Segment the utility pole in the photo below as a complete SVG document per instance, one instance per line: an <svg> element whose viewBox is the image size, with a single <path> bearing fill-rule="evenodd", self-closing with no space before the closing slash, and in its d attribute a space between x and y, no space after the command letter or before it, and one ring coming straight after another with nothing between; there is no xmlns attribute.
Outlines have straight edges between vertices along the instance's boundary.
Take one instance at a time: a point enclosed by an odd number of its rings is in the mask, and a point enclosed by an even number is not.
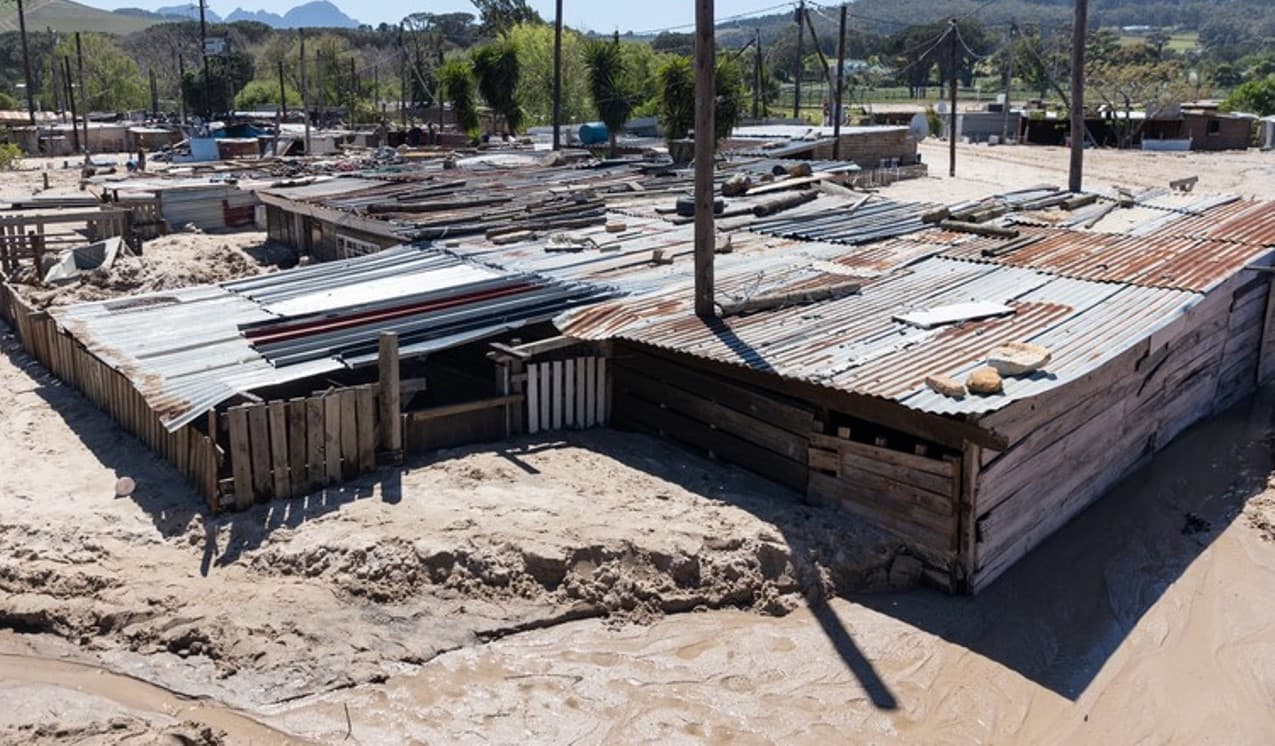
<svg viewBox="0 0 1275 746"><path fill-rule="evenodd" d="M286 119L287 115L286 93L283 58L278 61L278 75L280 95L281 118Z"/></svg>
<svg viewBox="0 0 1275 746"><path fill-rule="evenodd" d="M76 152L81 152L81 139L79 135L79 128L76 120L77 116L77 111L73 88L69 56L63 56L64 79L66 84L69 107L70 108L74 147Z"/></svg>
<svg viewBox="0 0 1275 746"><path fill-rule="evenodd" d="M1001 144L1006 144L1008 140L1008 126L1010 110L1010 93L1012 88L1014 48L1014 39L1017 25L1011 21L1006 54L1003 91L1004 91Z"/></svg>
<svg viewBox="0 0 1275 746"><path fill-rule="evenodd" d="M324 69L324 55L322 49L316 49L315 53L316 67L314 76L316 85L318 88L318 126L321 128L325 126L326 118L326 73Z"/></svg>
<svg viewBox="0 0 1275 746"><path fill-rule="evenodd" d="M350 110L348 114L348 121L352 129L356 121L356 112L358 100L358 79L355 60L353 54L349 59L350 85Z"/></svg>
<svg viewBox="0 0 1275 746"><path fill-rule="evenodd" d="M400 83L399 110L402 129L407 130L407 125L406 101L408 81L406 69L407 61L407 52L404 41L403 34L403 22L400 22L399 28L398 43L400 51Z"/></svg>
<svg viewBox="0 0 1275 746"><path fill-rule="evenodd" d="M440 34L438 38L437 61L435 76L435 97L438 110L437 117L437 128L435 144L441 144L442 135L444 124L444 114L442 93L441 70L443 66L445 57L444 48L444 39Z"/></svg>
<svg viewBox="0 0 1275 746"><path fill-rule="evenodd" d="M88 127L88 116L90 109L90 105L87 90L85 86L83 53L80 36L79 32L75 32L75 40L77 60L77 77L81 94L81 102L83 110L83 128L84 132L83 143L85 153L90 150L89 144Z"/></svg>
<svg viewBox="0 0 1275 746"><path fill-rule="evenodd" d="M949 20L949 63L951 78L950 82L949 145L949 177L956 177L956 146L958 119L957 114L958 73L957 66L957 31L956 18Z"/></svg>
<svg viewBox="0 0 1275 746"><path fill-rule="evenodd" d="M304 28L298 28L300 44L300 80L301 92L304 114L304 147L306 156L311 155L311 135L310 112L306 71L306 62Z"/></svg>
<svg viewBox="0 0 1275 746"><path fill-rule="evenodd" d="M560 134L561 122L561 50L562 24L562 0L556 0L555 5L554 43L553 104L553 150L558 151L561 146L561 138Z"/></svg>
<svg viewBox="0 0 1275 746"><path fill-rule="evenodd" d="M1071 64L1071 99L1070 124L1071 142L1069 176L1069 191L1079 192L1082 187L1083 155L1085 136L1085 117L1084 98L1085 77L1084 73L1087 20L1087 0L1075 0Z"/></svg>
<svg viewBox="0 0 1275 746"><path fill-rule="evenodd" d="M208 91L210 80L209 64L207 54L206 33L205 0L199 0L200 39L203 73L203 84L201 88L204 112L205 124L211 120L211 109Z"/></svg>
<svg viewBox="0 0 1275 746"><path fill-rule="evenodd" d="M847 6L843 3L840 9L838 45L838 66L836 80L836 89L834 98L833 119L834 138L833 147L833 160L840 160L840 136L842 116L846 34Z"/></svg>
<svg viewBox="0 0 1275 746"><path fill-rule="evenodd" d="M187 120L184 97L184 80L185 76L184 59L183 55L177 51L177 58L179 77L177 94L179 106L179 117L180 123L183 127L187 124ZM77 34L77 44L78 42L78 32Z"/></svg>
<svg viewBox="0 0 1275 746"><path fill-rule="evenodd" d="M30 124L34 127L36 123L33 80L31 74L30 61L23 0L17 0L18 13L20 30L21 46L23 58L23 68L26 90L26 95Z"/></svg>
<svg viewBox="0 0 1275 746"><path fill-rule="evenodd" d="M795 18L798 30L797 51L794 75L793 119L800 119L801 81L801 76L803 68L803 47L804 27L803 23L805 11L804 0L798 6Z"/></svg>
<svg viewBox="0 0 1275 746"><path fill-rule="evenodd" d="M159 106L158 99L158 88L155 73L153 68L148 68L148 75L151 94L151 99L152 119L157 119Z"/></svg>
<svg viewBox="0 0 1275 746"><path fill-rule="evenodd" d="M716 243L714 221L714 161L715 139L714 115L715 93L715 40L713 0L696 0L695 62L696 82L694 141L694 189L695 207L694 226L695 288L694 307L696 315L703 320L715 317L713 261Z"/></svg>
<svg viewBox="0 0 1275 746"><path fill-rule="evenodd" d="M762 62L760 29L755 29L754 48L753 95L752 116L754 120L760 119L760 107L762 76Z"/></svg>
<svg viewBox="0 0 1275 746"><path fill-rule="evenodd" d="M373 83L372 98L373 110L381 113L382 119L384 116L384 105L380 98L379 79L379 63L373 64Z"/></svg>

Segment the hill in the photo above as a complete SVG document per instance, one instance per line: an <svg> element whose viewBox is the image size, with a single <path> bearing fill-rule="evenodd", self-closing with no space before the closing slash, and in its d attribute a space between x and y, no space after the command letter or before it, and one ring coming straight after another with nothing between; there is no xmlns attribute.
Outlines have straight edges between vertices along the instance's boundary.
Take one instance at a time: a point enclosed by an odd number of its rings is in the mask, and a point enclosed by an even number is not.
<svg viewBox="0 0 1275 746"><path fill-rule="evenodd" d="M333 4L324 0L316 0L294 7L282 15L261 10L255 11L248 11L238 7L226 16L226 22L243 21L253 21L263 23L274 28L322 27L331 28L356 28L360 25L358 21L348 16Z"/></svg>
<svg viewBox="0 0 1275 746"><path fill-rule="evenodd" d="M158 8L154 12L169 19L194 20L199 20L199 6L193 3L183 5L167 6ZM209 23L221 23L223 18L210 8L205 7L205 20Z"/></svg>
<svg viewBox="0 0 1275 746"><path fill-rule="evenodd" d="M108 33L124 34L140 31L164 20L158 15L112 12L92 7L68 0L29 0L25 3L26 19L28 31L50 29L59 32L92 31ZM0 13L0 31L16 31L19 27L16 4L5 3Z"/></svg>

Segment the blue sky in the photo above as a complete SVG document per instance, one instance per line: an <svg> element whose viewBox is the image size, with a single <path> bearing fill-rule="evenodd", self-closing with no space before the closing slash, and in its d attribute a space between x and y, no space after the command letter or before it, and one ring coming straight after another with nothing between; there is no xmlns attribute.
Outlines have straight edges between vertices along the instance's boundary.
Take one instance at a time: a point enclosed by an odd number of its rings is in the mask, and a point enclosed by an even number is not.
<svg viewBox="0 0 1275 746"><path fill-rule="evenodd" d="M694 23L694 0L564 0L564 20L570 26L602 32L620 30L642 31ZM429 12L474 11L473 5L466 0L383 0L369 4L348 0L330 0L347 14L365 23L395 22L412 12ZM240 5L249 10L265 10L281 14L306 0L210 0L209 7L224 16ZM715 14L718 19L759 10L773 10L781 0L715 0ZM139 7L147 9L184 4L189 0L79 0L85 4L111 9L123 7ZM529 0L529 4L547 19L553 17L554 0Z"/></svg>

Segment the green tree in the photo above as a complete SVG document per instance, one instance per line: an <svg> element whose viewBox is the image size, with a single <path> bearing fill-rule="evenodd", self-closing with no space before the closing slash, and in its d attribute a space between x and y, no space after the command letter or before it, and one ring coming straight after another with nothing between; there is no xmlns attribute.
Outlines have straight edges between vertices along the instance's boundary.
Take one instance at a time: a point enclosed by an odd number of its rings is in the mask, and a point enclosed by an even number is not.
<svg viewBox="0 0 1275 746"><path fill-rule="evenodd" d="M440 77L442 94L450 103L460 128L474 140L478 138L479 124L475 97L473 73L471 65L463 59L454 59L445 63L440 69Z"/></svg>
<svg viewBox="0 0 1275 746"><path fill-rule="evenodd" d="M610 157L615 157L617 135L629 118L634 106L634 91L625 64L618 35L610 41L593 41L587 44L585 50L585 60L594 107L599 117L608 129Z"/></svg>
<svg viewBox="0 0 1275 746"><path fill-rule="evenodd" d="M134 61L121 49L112 36L95 33L82 33L81 38L85 63L85 92L77 91L77 106L83 111L126 111L148 108L149 92L143 75ZM56 59L61 60L65 55L75 61L76 52L73 35L66 35L55 50ZM47 98L52 103L53 97L50 91Z"/></svg>
<svg viewBox="0 0 1275 746"><path fill-rule="evenodd" d="M202 67L192 70L188 68L182 84L182 92L188 111L202 112L206 96L208 106L214 116L232 109L235 94L255 78L255 65L252 55L242 51L238 51L209 61L209 74L206 80Z"/></svg>
<svg viewBox="0 0 1275 746"><path fill-rule="evenodd" d="M737 124L742 113L744 87L742 81L742 70L738 62L734 57L723 55L718 58L715 73L714 133L716 142L726 138Z"/></svg>
<svg viewBox="0 0 1275 746"><path fill-rule="evenodd" d="M669 58L660 69L658 74L660 86L661 104L659 118L667 139L670 143L686 137L694 121L695 92L694 73L689 57L677 55Z"/></svg>
<svg viewBox="0 0 1275 746"><path fill-rule="evenodd" d="M552 111L554 31L552 25L524 23L513 26L508 35L516 50L519 62L521 84L517 92L517 101L529 124L542 125L551 123ZM587 76L571 73L584 69L584 40L578 33L564 28L562 36L562 115L565 122L580 121L590 116L590 101Z"/></svg>
<svg viewBox="0 0 1275 746"><path fill-rule="evenodd" d="M234 98L235 109L250 110L263 105L279 105L280 92L277 80L261 79L249 82ZM295 108L302 104L300 95L293 87L285 85L286 106Z"/></svg>
<svg viewBox="0 0 1275 746"><path fill-rule="evenodd" d="M10 111L19 110L25 108L25 104L19 103L17 99L5 92L0 92L0 110Z"/></svg>
<svg viewBox="0 0 1275 746"><path fill-rule="evenodd" d="M1267 116L1275 114L1275 74L1262 80L1250 81L1238 86L1223 103L1223 108L1228 111L1239 111L1251 113L1261 116Z"/></svg>
<svg viewBox="0 0 1275 746"><path fill-rule="evenodd" d="M514 134L521 130L524 116L516 98L520 83L520 65L515 44L506 36L494 41L474 49L471 54L471 58L479 92L492 110L503 122L508 133Z"/></svg>
<svg viewBox="0 0 1275 746"><path fill-rule="evenodd" d="M480 34L487 38L494 38L503 34L520 23L533 23L540 24L544 22L540 15L533 9L528 6L525 0L472 0L474 6L480 12Z"/></svg>

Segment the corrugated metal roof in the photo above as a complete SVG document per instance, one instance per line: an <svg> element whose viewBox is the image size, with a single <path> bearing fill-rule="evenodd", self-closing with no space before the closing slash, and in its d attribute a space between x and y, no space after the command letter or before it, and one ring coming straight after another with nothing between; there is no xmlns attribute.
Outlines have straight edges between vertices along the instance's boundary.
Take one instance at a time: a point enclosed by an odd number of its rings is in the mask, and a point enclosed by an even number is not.
<svg viewBox="0 0 1275 746"><path fill-rule="evenodd" d="M590 286L543 279L467 264L457 257L410 245L363 257L290 270L212 286L203 286L51 309L54 318L100 359L127 376L168 428L173 431L234 395L364 364L381 330L398 331L404 344L400 352L408 357L550 318L567 308L606 297L606 293Z"/></svg>

